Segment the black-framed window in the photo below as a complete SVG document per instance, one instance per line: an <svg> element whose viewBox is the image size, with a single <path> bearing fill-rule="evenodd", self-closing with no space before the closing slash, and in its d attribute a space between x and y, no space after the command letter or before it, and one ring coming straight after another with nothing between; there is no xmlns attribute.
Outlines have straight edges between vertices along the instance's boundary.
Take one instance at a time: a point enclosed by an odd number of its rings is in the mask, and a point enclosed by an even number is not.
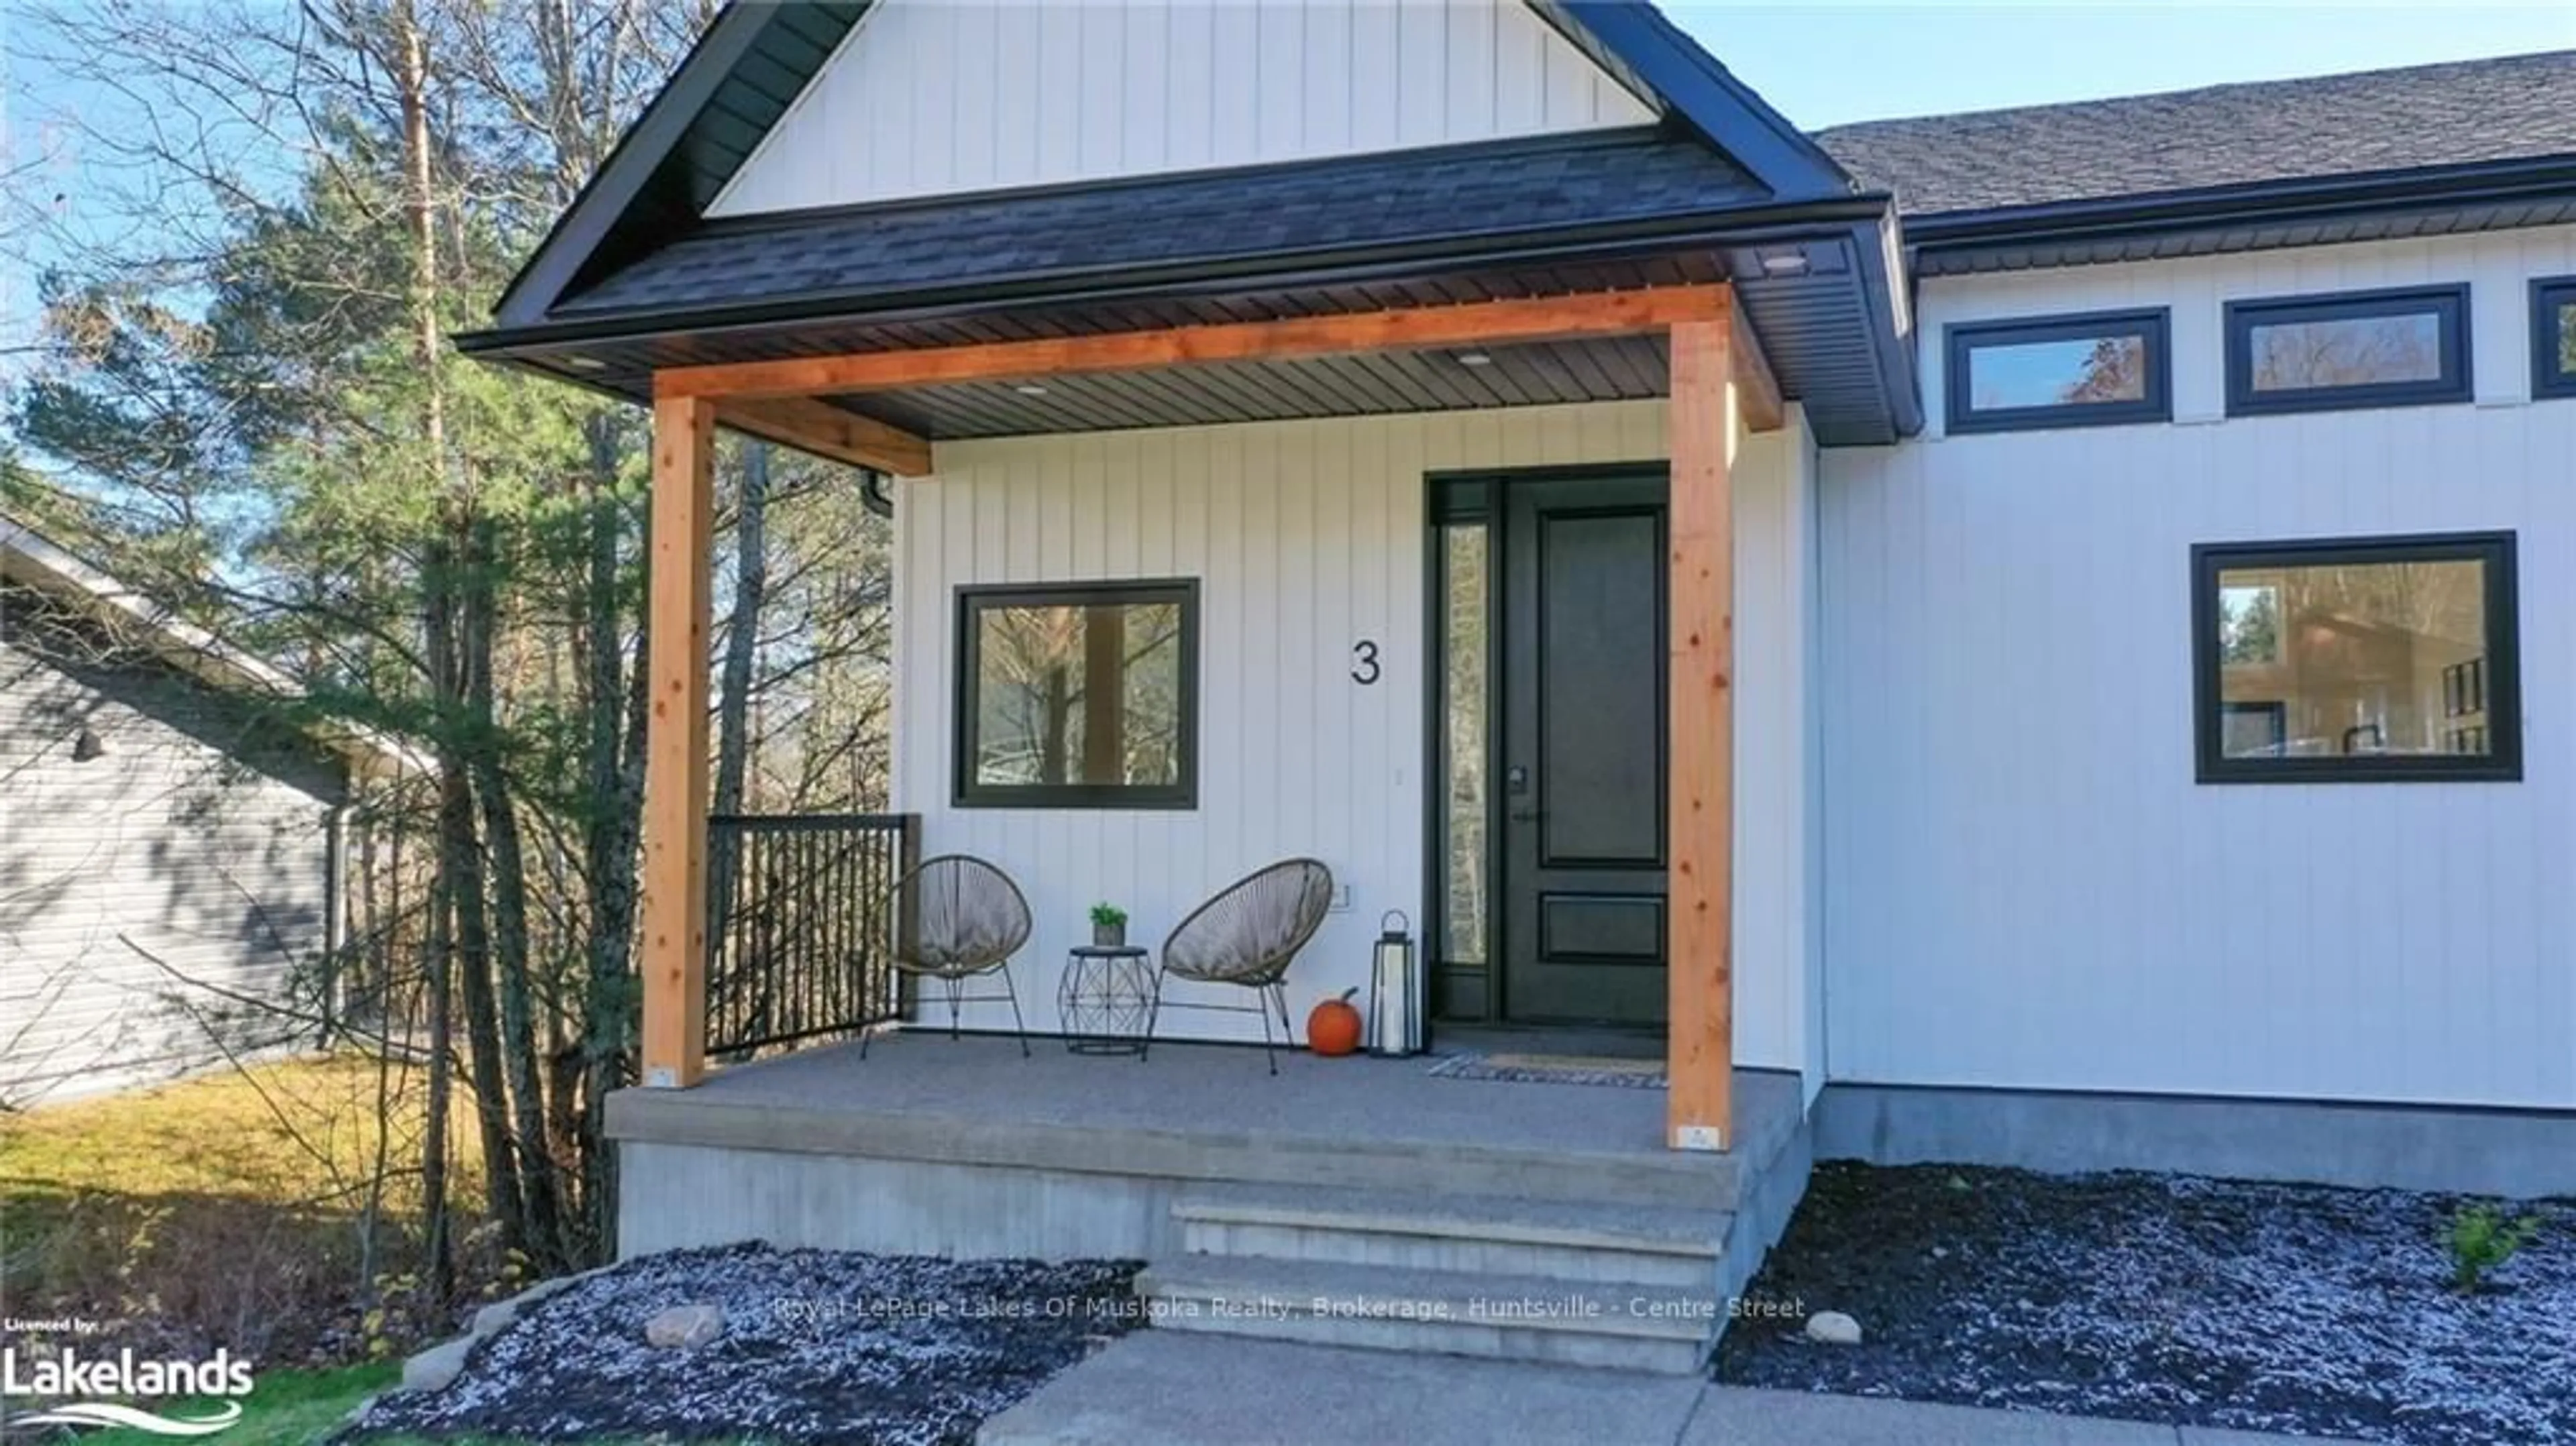
<svg viewBox="0 0 2576 1446"><path fill-rule="evenodd" d="M2155 309L1951 325L1945 330L1947 429L1954 433L2166 421L2171 417L2168 311Z"/></svg>
<svg viewBox="0 0 2576 1446"><path fill-rule="evenodd" d="M2227 407L2230 416L2455 402L2471 399L2467 285L2232 301L2225 308Z"/></svg>
<svg viewBox="0 0 2576 1446"><path fill-rule="evenodd" d="M2192 549L2197 774L2203 783L2518 779L2521 773L2514 542L2511 532L2431 536L2214 544Z"/></svg>
<svg viewBox="0 0 2576 1446"><path fill-rule="evenodd" d="M959 587L954 800L960 806L1185 809L1196 806L1199 583L1194 578L1072 584Z"/></svg>
<svg viewBox="0 0 2576 1446"><path fill-rule="evenodd" d="M2532 285L2533 390L2535 397L2576 397L2576 276L2535 281Z"/></svg>

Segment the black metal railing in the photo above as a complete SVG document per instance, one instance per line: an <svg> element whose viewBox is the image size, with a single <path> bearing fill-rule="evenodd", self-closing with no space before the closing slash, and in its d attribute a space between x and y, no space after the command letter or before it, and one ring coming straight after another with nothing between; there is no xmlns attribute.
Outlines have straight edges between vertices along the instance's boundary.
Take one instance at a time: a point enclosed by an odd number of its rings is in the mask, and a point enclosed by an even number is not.
<svg viewBox="0 0 2576 1446"><path fill-rule="evenodd" d="M710 1055L732 1056L860 1029L898 1017L903 989L889 957L899 924L893 886L919 861L920 817L908 815L718 816L710 819L708 869L710 912L706 1042Z"/></svg>

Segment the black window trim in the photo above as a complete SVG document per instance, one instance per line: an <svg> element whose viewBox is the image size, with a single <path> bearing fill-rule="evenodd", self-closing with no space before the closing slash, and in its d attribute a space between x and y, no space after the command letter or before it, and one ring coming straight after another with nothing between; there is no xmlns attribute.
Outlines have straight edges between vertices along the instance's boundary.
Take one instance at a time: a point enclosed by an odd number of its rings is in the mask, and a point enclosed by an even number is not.
<svg viewBox="0 0 2576 1446"><path fill-rule="evenodd" d="M2197 781L2203 784L2261 783L2517 782L2523 779L2515 532L2509 530L2196 544L2191 548L2193 706ZM2291 758L2232 758L2224 755L2219 656L2218 583L2223 570L2474 560L2484 564L2484 608L2489 637L2486 670L2490 753L2483 755L2424 755Z"/></svg>
<svg viewBox="0 0 2576 1446"><path fill-rule="evenodd" d="M2576 276L2538 278L2531 282L2531 311L2532 393L2535 400L2576 397L2576 370L2560 366L2558 347L2558 312L2576 305Z"/></svg>
<svg viewBox="0 0 2576 1446"><path fill-rule="evenodd" d="M1196 576L1037 583L957 585L955 610L957 673L950 686L952 768L951 803L957 808L1194 811L1198 806L1200 581ZM1080 784L985 784L974 781L975 714L970 693L980 675L980 630L975 626L978 610L988 606L1089 606L1171 602L1176 594L1181 605L1179 726L1179 777L1172 785Z"/></svg>
<svg viewBox="0 0 2576 1446"><path fill-rule="evenodd" d="M2233 300L2224 305L2226 411L2230 417L2468 402L2474 400L2468 283L2435 286L2302 294ZM2437 318L2441 363L2441 375L2430 381L2380 383L2256 392L2251 378L2251 335L2258 326L2403 315L2429 311Z"/></svg>
<svg viewBox="0 0 2576 1446"><path fill-rule="evenodd" d="M1944 327L1946 432L1957 434L2168 422L2171 418L2170 308L2159 307L2078 313L2065 313L1951 324ZM1978 347L2082 339L2133 333L2143 337L2148 351L2147 396L2135 401L2064 403L1981 410L1971 407L1968 387L1971 353Z"/></svg>

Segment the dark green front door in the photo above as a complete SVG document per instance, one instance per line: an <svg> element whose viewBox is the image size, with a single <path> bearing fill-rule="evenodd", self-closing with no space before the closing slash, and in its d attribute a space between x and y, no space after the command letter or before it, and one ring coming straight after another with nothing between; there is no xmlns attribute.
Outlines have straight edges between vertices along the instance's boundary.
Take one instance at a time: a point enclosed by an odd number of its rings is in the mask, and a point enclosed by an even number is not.
<svg viewBox="0 0 2576 1446"><path fill-rule="evenodd" d="M1500 487L1501 727L1496 729L1503 1015L1513 1022L1661 1023L1665 1016L1667 649L1665 480L1631 471L1592 478L1514 481Z"/></svg>

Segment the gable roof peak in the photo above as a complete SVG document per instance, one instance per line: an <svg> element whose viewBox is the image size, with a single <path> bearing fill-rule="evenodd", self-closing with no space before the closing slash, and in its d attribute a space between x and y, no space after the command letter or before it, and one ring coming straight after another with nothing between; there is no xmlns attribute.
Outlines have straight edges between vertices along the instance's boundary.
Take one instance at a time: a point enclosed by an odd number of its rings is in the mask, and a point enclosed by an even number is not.
<svg viewBox="0 0 2576 1446"><path fill-rule="evenodd" d="M705 222L711 205L772 131L776 130L844 43L865 45L853 31L882 0L731 0L562 215L503 294L495 314L499 331L545 323L568 296ZM1776 201L1789 203L1849 196L1857 187L1834 160L1645 0L1494 0L1499 4L1523 4L1654 109L1730 158Z"/></svg>

